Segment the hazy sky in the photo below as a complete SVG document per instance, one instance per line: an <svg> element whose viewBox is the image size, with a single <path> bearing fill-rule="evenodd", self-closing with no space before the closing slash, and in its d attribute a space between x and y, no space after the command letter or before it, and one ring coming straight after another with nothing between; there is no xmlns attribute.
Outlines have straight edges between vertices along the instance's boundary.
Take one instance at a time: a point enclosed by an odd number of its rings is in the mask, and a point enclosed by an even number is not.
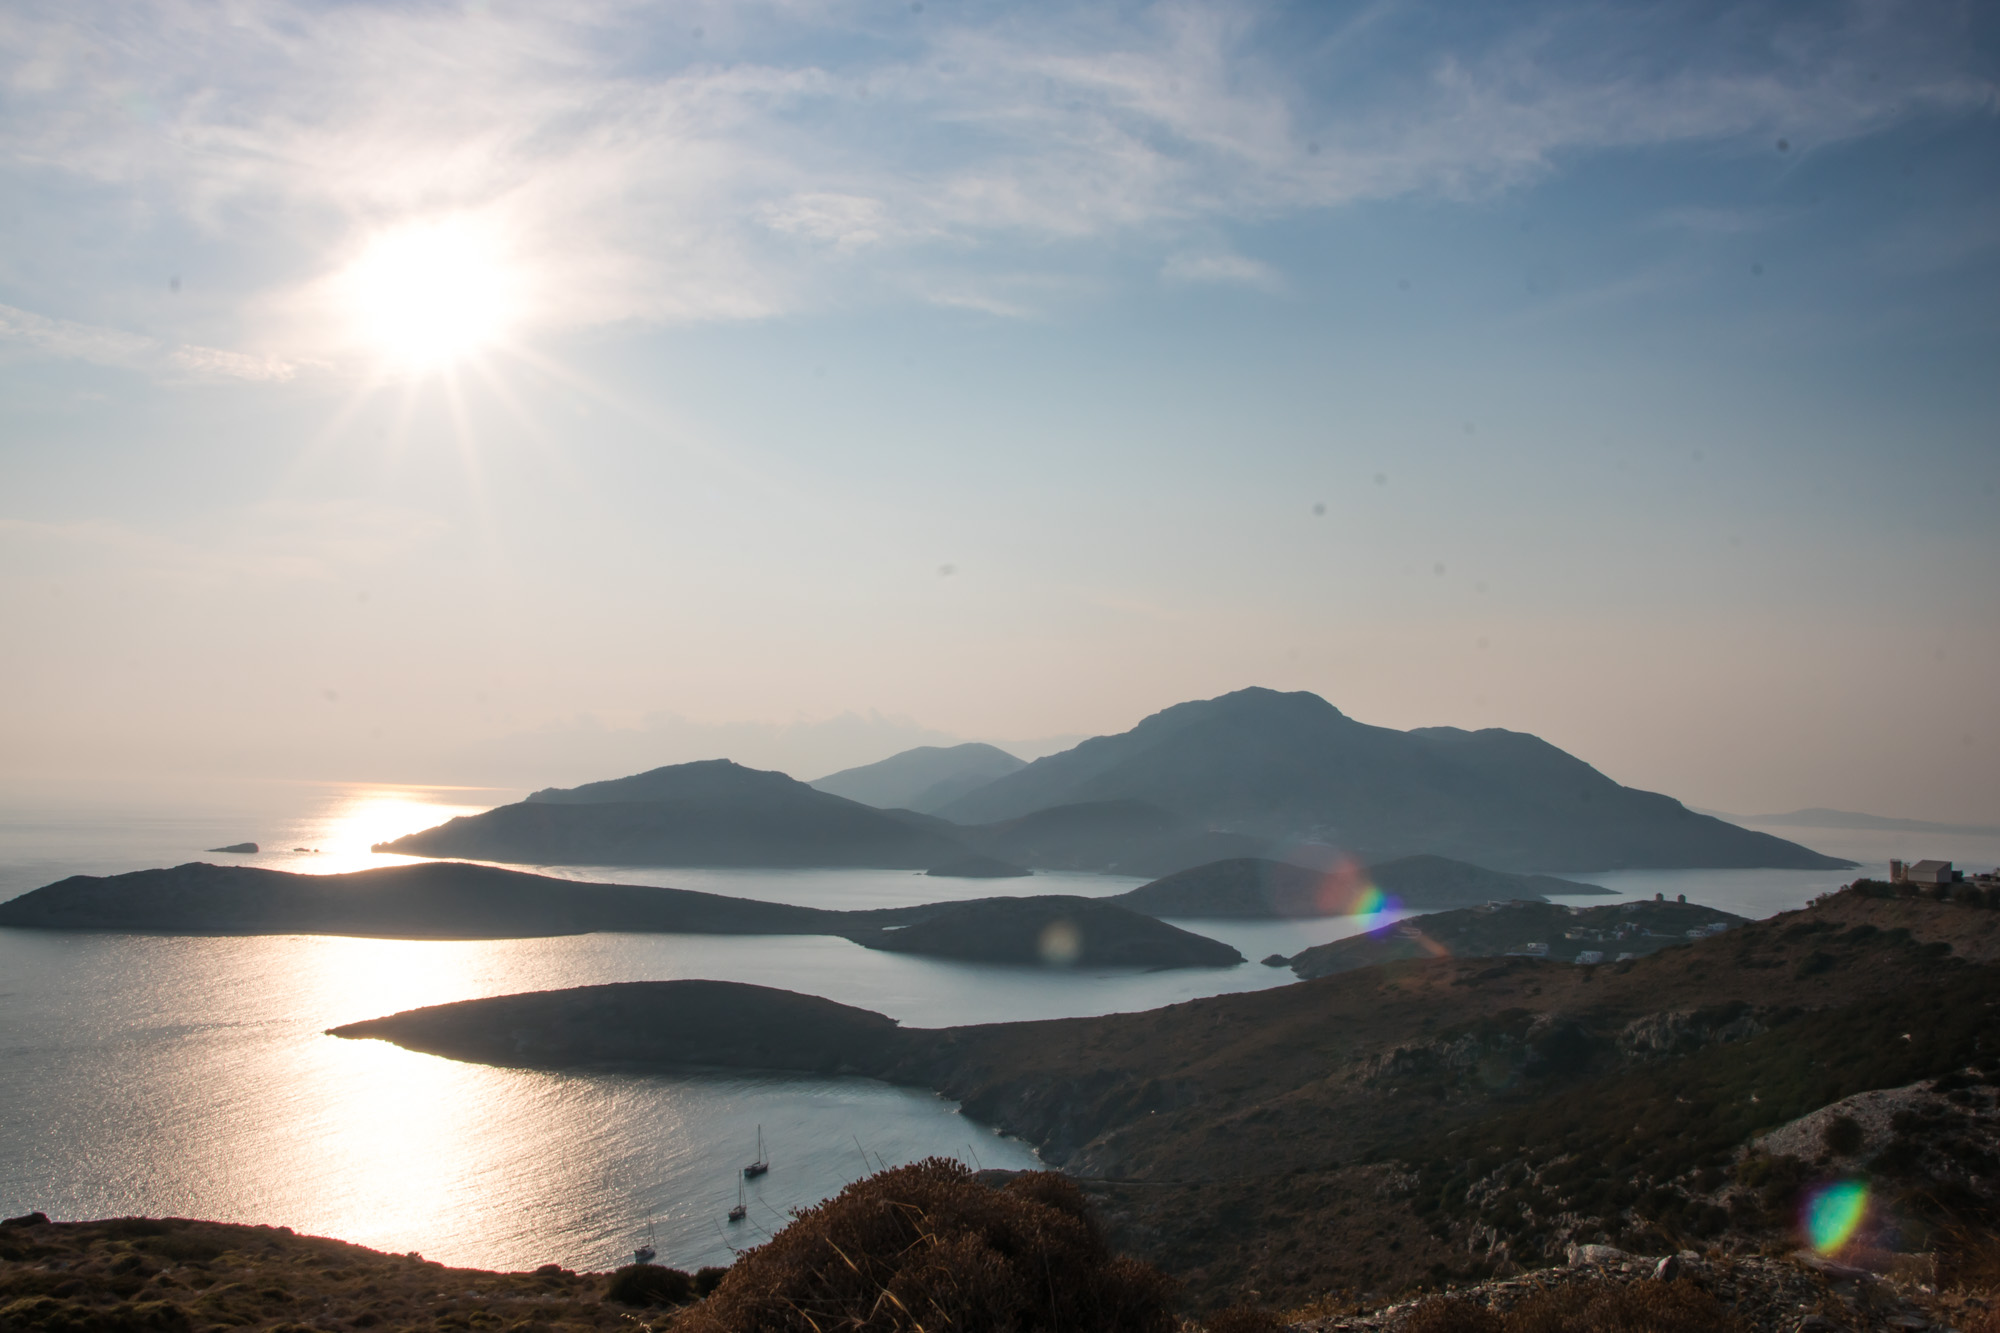
<svg viewBox="0 0 2000 1333"><path fill-rule="evenodd" d="M1976 3L1610 4L351 3L13 1L0 27L0 777L191 773L540 785L720 753L810 776L929 740L1038 741L1123 728L1157 707L1250 684L1315 690L1362 721L1534 730L1624 781L1741 812L1812 804L2000 823L2000 7Z"/></svg>

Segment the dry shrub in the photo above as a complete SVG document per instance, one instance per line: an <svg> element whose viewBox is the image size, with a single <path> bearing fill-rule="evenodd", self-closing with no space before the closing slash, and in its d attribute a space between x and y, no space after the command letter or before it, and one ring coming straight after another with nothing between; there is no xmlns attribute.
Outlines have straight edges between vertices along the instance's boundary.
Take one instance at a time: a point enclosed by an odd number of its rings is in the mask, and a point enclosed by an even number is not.
<svg viewBox="0 0 2000 1333"><path fill-rule="evenodd" d="M1959 1226L1950 1228L1940 1236L1937 1248L1936 1284L1945 1289L1957 1289L1978 1293L1989 1298L2000 1297L2000 1236L1983 1229Z"/></svg>
<svg viewBox="0 0 2000 1333"><path fill-rule="evenodd" d="M1401 1333L1738 1333L1744 1325L1712 1296L1684 1280L1665 1283L1646 1281L1624 1284L1605 1282L1572 1282L1530 1294L1504 1314L1461 1297L1436 1297L1417 1306L1401 1325Z"/></svg>
<svg viewBox="0 0 2000 1333"><path fill-rule="evenodd" d="M1671 1282L1643 1281L1625 1284L1594 1282L1569 1284L1540 1292L1521 1301L1504 1318L1505 1333L1727 1333L1744 1328L1741 1322L1711 1295L1684 1279Z"/></svg>
<svg viewBox="0 0 2000 1333"><path fill-rule="evenodd" d="M1446 1296L1431 1298L1419 1304L1405 1319L1401 1327L1402 1333L1502 1333L1505 1326L1500 1315L1484 1306L1463 1298Z"/></svg>
<svg viewBox="0 0 2000 1333"><path fill-rule="evenodd" d="M635 1307L649 1307L684 1304L696 1296L696 1280L683 1271L659 1265L636 1263L622 1267L615 1271L605 1293L604 1299Z"/></svg>
<svg viewBox="0 0 2000 1333"><path fill-rule="evenodd" d="M1109 1254L1075 1185L1053 1173L1029 1173L996 1190L980 1184L960 1163L934 1158L863 1179L799 1216L770 1241L739 1258L708 1299L678 1316L677 1333L814 1333L916 1330L998 1333L1019 1329L1086 1329L1109 1333L1172 1333L1172 1281L1147 1265Z"/></svg>
<svg viewBox="0 0 2000 1333"><path fill-rule="evenodd" d="M1286 1321L1273 1311L1261 1307L1237 1305L1214 1312L1203 1319L1201 1326L1205 1333L1280 1333L1286 1326Z"/></svg>

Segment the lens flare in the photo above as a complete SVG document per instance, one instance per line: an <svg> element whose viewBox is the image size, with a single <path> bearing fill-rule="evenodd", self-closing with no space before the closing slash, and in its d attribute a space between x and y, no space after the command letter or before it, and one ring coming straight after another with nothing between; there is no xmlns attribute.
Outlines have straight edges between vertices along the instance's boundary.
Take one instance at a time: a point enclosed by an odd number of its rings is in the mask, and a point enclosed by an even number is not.
<svg viewBox="0 0 2000 1333"><path fill-rule="evenodd" d="M1815 1252L1824 1255L1836 1252L1848 1244L1864 1220L1868 1203L1868 1190L1864 1182L1849 1180L1818 1187L1807 1195L1803 1209L1802 1224L1808 1241Z"/></svg>
<svg viewBox="0 0 2000 1333"><path fill-rule="evenodd" d="M1080 958L1083 943L1081 933L1075 923L1067 919L1059 919L1048 924L1041 932L1038 941L1038 951L1044 963L1051 966L1071 966Z"/></svg>

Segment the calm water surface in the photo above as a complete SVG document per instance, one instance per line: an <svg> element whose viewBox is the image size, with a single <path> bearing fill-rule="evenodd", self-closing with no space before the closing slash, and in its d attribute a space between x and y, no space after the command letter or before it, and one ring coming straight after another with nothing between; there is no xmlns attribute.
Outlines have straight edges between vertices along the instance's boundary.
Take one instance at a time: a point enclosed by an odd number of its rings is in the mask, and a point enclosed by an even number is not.
<svg viewBox="0 0 2000 1333"><path fill-rule="evenodd" d="M1028 1149L965 1120L942 1098L856 1079L562 1075L488 1069L325 1036L325 1028L414 1006L486 995L610 981L704 977L780 986L878 1010L914 1026L1132 1011L1219 992L1288 984L1292 975L1254 960L1348 935L1382 919L1180 924L1231 942L1252 961L1240 967L1154 973L978 967L879 953L825 937L590 936L501 942L399 942L310 937L191 938L0 931L0 1215L40 1209L54 1216L187 1215L272 1223L462 1265L607 1267L622 1260L651 1220L665 1260L684 1266L727 1261L731 1249L762 1241L790 1208L815 1202L876 1165L942 1154L985 1165L1033 1166ZM325 873L393 862L368 844L519 796L513 792L297 784L186 793L182 809L135 800L124 808L14 796L0 818L0 899L74 873L108 873L208 858L202 848L250 839L267 849L244 863ZM558 866L548 873L683 887L787 902L862 908L1000 892L1119 893L1137 880L1071 874L998 882L949 881L901 872L644 871ZM1630 872L1586 877L1629 896L1677 895L1757 917L1796 906L1854 876L1855 872ZM1812 832L1804 841L1876 865L1891 855L1946 855L1974 864L2000 859L2000 840L1958 839L1951 847L1902 835ZM747 1223L723 1221L760 1124L774 1165L752 1188Z"/></svg>

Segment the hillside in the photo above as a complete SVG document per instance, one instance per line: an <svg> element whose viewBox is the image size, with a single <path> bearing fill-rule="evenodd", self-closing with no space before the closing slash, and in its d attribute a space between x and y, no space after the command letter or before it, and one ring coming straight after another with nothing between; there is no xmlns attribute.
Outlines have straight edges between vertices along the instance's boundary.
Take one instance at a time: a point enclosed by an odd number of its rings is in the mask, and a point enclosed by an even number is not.
<svg viewBox="0 0 2000 1333"><path fill-rule="evenodd" d="M875 763L846 769L812 781L809 785L822 791L883 809L904 808L929 814L959 797L1023 767L1025 762L994 746L977 742L948 747L924 746L907 750Z"/></svg>
<svg viewBox="0 0 2000 1333"><path fill-rule="evenodd" d="M548 1264L532 1272L504 1273L448 1267L413 1254L387 1254L342 1241L295 1234L290 1227L242 1225L182 1219L121 1218L84 1222L54 1222L34 1213L0 1223L0 1328L12 1333L119 1333L140 1330L180 1333L191 1330L558 1328L569 1331L634 1329L632 1310L607 1298L607 1275L577 1273Z"/></svg>
<svg viewBox="0 0 2000 1333"><path fill-rule="evenodd" d="M1177 872L1108 900L1161 917L1267 919L1337 916L1379 909L1379 901L1366 898L1371 887L1387 891L1404 907L1428 909L1486 903L1491 900L1538 899L1547 894L1599 894L1609 892L1597 886L1543 876L1514 875L1433 856L1412 856L1364 870L1351 864L1327 872L1260 858L1231 858Z"/></svg>
<svg viewBox="0 0 2000 1333"><path fill-rule="evenodd" d="M1327 843L1348 849L1371 864L1422 852L1513 871L1749 867L1836 868L1849 863L1691 811L1669 797L1620 786L1582 761L1531 735L1494 729L1423 728L1407 732L1357 723L1314 694L1247 689L1210 700L1181 704L1148 717L1127 733L1095 738L1037 761L942 807L937 813L962 824L991 824L1052 807L1107 801L1141 802L1171 812L1195 826L1267 846L1293 842ZM1254 845L1232 854L1259 854Z"/></svg>
<svg viewBox="0 0 2000 1333"><path fill-rule="evenodd" d="M971 849L946 833L810 787L783 774L749 769L723 759L665 767L634 776L570 789L538 791L525 800L380 844L375 850L430 857L458 857L526 864L922 868L964 858Z"/></svg>
<svg viewBox="0 0 2000 1333"><path fill-rule="evenodd" d="M1113 800L1058 806L986 825L954 829L954 834L987 854L1015 863L1046 869L1078 870L1131 875L1162 875L1223 857L1241 856L1261 846L1261 842L1238 835L1217 833L1161 807L1137 801Z"/></svg>
<svg viewBox="0 0 2000 1333"><path fill-rule="evenodd" d="M1638 901L1587 908L1518 900L1411 917L1366 933L1304 950L1288 960L1293 972L1305 979L1391 962L1439 956L1472 957L1537 956L1570 964L1578 961L1615 962L1642 956L1746 923L1743 917L1691 903Z"/></svg>
<svg viewBox="0 0 2000 1333"><path fill-rule="evenodd" d="M1958 959L1946 937L1985 941L1994 912L1957 903L1879 902L1849 891L1815 907L1594 969L1533 958L1411 960L1136 1014L944 1029L896 1029L859 1069L952 1096L969 1116L1022 1137L1091 1190L1119 1246L1184 1278L1198 1301L1252 1289L1281 1305L1339 1288L1381 1291L1558 1260L1571 1242L1609 1243L1652 1254L1726 1235L1757 1245L1789 1235L1810 1163L1737 1154L1738 1146L1855 1093L1931 1081L1971 1118L1904 1130L1911 1143L1878 1164L1877 1184L1903 1213L1909 1243L1935 1247L1939 1268L1970 1261L1951 1238L2000 1201L1950 1136L1979 1133L2000 1080L2000 977L1987 958ZM422 1048L509 1064L524 1039L550 1064L593 1051L610 1013L573 1009L557 995L454 1005L453 1042ZM400 1041L434 1019L422 1011L369 1024L369 1034ZM1887 930L1864 919L1890 910L1907 923ZM806 1049L793 1057L817 1068L829 1054Z"/></svg>

